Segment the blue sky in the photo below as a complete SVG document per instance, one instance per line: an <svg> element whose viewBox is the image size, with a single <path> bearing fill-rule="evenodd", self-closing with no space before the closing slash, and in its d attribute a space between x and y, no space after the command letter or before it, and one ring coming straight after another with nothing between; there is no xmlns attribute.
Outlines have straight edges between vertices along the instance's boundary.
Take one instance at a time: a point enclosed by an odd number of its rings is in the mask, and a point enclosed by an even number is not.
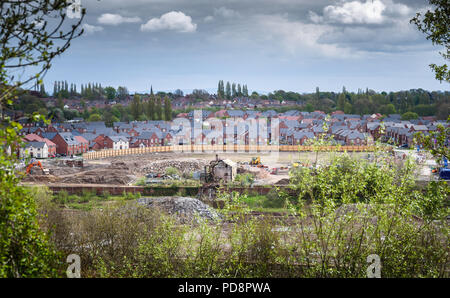
<svg viewBox="0 0 450 298"><path fill-rule="evenodd" d="M340 91L343 86L352 91L366 87L378 91L394 91L418 88L433 90L449 90L448 83L439 83L429 68L429 63L444 63L438 52L441 48L434 47L408 21L416 12L426 10L425 1L415 0L360 0L344 1L322 0L214 0L80 0L82 6L88 10L84 21L85 35L73 41L68 51L56 60L45 78L46 88L52 91L53 81L60 80L77 83L98 82L105 86L127 86L130 91L147 91L153 85L154 90L172 91L176 89L200 89L215 90L218 80L247 84L250 91L271 91L280 89L299 92L313 92L317 85L321 90Z"/></svg>

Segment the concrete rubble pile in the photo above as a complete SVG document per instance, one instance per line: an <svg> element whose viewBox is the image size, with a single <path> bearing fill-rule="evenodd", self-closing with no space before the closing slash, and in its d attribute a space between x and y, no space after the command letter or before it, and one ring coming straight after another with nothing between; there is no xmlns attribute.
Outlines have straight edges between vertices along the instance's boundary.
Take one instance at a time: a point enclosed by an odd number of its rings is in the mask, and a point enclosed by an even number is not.
<svg viewBox="0 0 450 298"><path fill-rule="evenodd" d="M197 221L197 216L203 219L210 221L216 221L221 218L220 214L210 207L204 203L199 200L194 198L184 197L154 197L150 198L142 198L138 199L138 204L151 208L156 208L166 212L170 215L175 215L177 219L180 223L191 223Z"/></svg>
<svg viewBox="0 0 450 298"><path fill-rule="evenodd" d="M181 173L189 174L201 170L203 170L205 165L209 163L208 161L199 159L194 159L190 160L185 160L181 161L175 160L165 160L155 161L146 165L142 169L142 171L148 173L165 173L166 169L170 167L176 168Z"/></svg>

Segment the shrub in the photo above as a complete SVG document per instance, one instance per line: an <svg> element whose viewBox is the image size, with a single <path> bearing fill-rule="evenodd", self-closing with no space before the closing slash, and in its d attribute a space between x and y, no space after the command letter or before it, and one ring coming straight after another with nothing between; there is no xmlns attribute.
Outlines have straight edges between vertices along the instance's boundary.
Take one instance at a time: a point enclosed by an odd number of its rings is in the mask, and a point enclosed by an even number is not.
<svg viewBox="0 0 450 298"><path fill-rule="evenodd" d="M63 190L61 191L59 191L54 197L54 201L59 204L65 204L69 202L69 196L67 191Z"/></svg>
<svg viewBox="0 0 450 298"><path fill-rule="evenodd" d="M165 171L165 174L169 175L173 176L171 175L176 175L180 176L180 173L178 169L173 167L167 167Z"/></svg>
<svg viewBox="0 0 450 298"><path fill-rule="evenodd" d="M234 180L235 184L246 187L247 186L251 186L254 182L255 179L253 174L249 173L244 173L246 174L237 174Z"/></svg>
<svg viewBox="0 0 450 298"><path fill-rule="evenodd" d="M285 206L285 199L281 197L276 189L272 189L265 197L262 203L262 206L265 208L281 208Z"/></svg>
<svg viewBox="0 0 450 298"><path fill-rule="evenodd" d="M137 186L145 186L146 184L146 178L144 177L142 177L138 179L136 183Z"/></svg>

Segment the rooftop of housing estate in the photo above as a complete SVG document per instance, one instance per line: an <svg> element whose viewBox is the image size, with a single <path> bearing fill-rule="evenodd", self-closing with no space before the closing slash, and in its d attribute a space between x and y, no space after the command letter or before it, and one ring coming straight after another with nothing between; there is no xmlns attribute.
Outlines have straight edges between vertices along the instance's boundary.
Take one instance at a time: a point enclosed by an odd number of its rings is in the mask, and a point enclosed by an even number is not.
<svg viewBox="0 0 450 298"><path fill-rule="evenodd" d="M303 112L296 110L291 110L281 113L271 110L263 112L252 110L240 110L225 109L215 112L204 110L194 111L177 115L184 121L146 121L114 122L112 127L107 127L104 122L87 122L81 121L49 124L23 122L24 127L21 133L28 144L26 148L41 147L45 142L50 153L41 155L51 157L56 155L67 156L81 154L91 150L114 149L120 149L174 145L199 144L205 144L209 145L220 144L263 145L272 144L271 130L278 129L279 135L277 142L282 145L305 145L310 140L320 135L332 136L335 143L343 145L366 145L374 140L381 138L394 144L412 146L415 132L427 132L436 130L437 124L448 125L443 121L437 121L435 117L421 117L415 120L405 121L397 114L391 114L384 118L380 114L364 115L345 114L339 110L328 115L321 111ZM201 117L202 123L194 125L195 117ZM256 130L252 131L252 125L256 125Z"/></svg>

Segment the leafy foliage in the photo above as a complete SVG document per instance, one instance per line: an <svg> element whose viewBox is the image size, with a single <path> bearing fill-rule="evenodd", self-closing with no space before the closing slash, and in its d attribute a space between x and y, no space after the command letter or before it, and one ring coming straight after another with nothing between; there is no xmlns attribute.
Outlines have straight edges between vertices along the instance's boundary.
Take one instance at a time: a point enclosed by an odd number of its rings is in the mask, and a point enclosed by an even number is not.
<svg viewBox="0 0 450 298"><path fill-rule="evenodd" d="M438 124L436 131L431 131L426 135L421 132L416 133L415 138L415 142L421 145L424 149L429 150L431 154L435 157L439 164L445 157L448 161L450 158L449 142L450 136L450 115L445 128L443 124Z"/></svg>
<svg viewBox="0 0 450 298"><path fill-rule="evenodd" d="M450 12L448 0L429 0L430 6L431 4L434 10L427 10L425 14L417 13L415 17L410 22L415 24L419 30L427 35L427 39L432 41L433 45L440 45L445 47L445 52L440 53L445 60L450 60L450 24L449 26ZM433 63L429 65L435 73L436 79L440 81L446 81L450 83L450 71L448 68L447 63L439 66Z"/></svg>
<svg viewBox="0 0 450 298"><path fill-rule="evenodd" d="M66 18L66 10L72 2L65 0L37 1L32 0L22 1L4 1L0 2L0 78L0 109L1 113L0 132L0 277L51 277L57 274L60 257L49 242L48 235L41 230L38 224L38 214L33 196L22 186L18 186L22 176L16 169L18 162L16 153L23 144L18 133L22 129L21 125L4 116L4 108L12 106L17 96L18 88L36 79L36 84L42 84L41 77L50 67L52 59L62 53L69 47L71 40L82 33L79 27L83 18L79 19L66 30L64 25ZM16 78L14 74L19 70L30 73L34 69L36 73L27 77ZM35 121L47 121L35 111L31 118Z"/></svg>

